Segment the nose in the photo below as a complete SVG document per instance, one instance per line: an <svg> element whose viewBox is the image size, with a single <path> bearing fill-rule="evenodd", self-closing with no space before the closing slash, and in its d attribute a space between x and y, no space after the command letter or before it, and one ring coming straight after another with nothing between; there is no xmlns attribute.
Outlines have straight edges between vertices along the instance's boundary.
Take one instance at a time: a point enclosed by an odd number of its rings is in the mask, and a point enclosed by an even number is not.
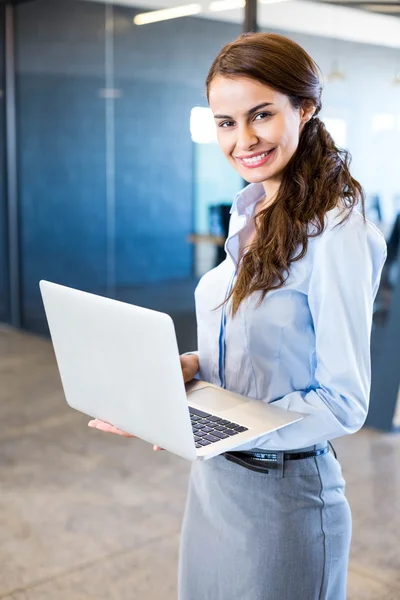
<svg viewBox="0 0 400 600"><path fill-rule="evenodd" d="M239 126L238 130L237 146L238 150L243 151L247 151L257 144L259 140L253 128L247 124Z"/></svg>

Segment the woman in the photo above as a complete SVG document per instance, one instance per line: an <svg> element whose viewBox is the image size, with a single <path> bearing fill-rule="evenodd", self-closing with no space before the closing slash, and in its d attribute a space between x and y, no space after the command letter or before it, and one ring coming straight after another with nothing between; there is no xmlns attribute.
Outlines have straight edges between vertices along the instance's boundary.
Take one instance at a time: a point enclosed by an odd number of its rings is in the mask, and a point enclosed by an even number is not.
<svg viewBox="0 0 400 600"><path fill-rule="evenodd" d="M180 548L179 600L345 600L352 517L344 492L345 484L337 458L328 451L327 440L359 430L367 414L370 383L370 338L373 304L386 254L385 242L379 231L365 219L362 186L349 174L349 155L337 147L317 115L321 108L321 85L316 64L300 46L283 36L251 32L225 46L214 61L206 81L208 99L216 122L219 145L230 164L250 185L240 192L233 202L226 260L202 278L196 290L199 353L180 357L185 380L190 380L200 370L200 378L247 396L305 414L304 419L225 455L192 465ZM102 423L93 422L101 429L120 432Z"/></svg>

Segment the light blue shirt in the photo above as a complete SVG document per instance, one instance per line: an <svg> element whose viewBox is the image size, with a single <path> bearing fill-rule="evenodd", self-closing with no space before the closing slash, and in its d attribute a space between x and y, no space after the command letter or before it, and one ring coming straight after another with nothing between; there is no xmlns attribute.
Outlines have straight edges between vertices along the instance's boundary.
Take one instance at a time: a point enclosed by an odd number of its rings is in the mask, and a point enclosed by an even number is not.
<svg viewBox="0 0 400 600"><path fill-rule="evenodd" d="M226 323L225 388L234 392L304 414L304 419L244 445L240 449L261 448L275 450L299 449L357 431L364 423L368 410L371 372L370 359L370 340L374 299L378 289L382 269L386 256L386 243L380 231L370 222L365 223L360 212L356 209L344 224L334 228L345 216L338 207L326 213L324 233L311 239L305 257L291 265L288 279L282 288L268 292L261 305L257 308L260 292L254 293L241 304L235 317L226 309ZM251 184L237 195L232 206L229 234L225 247L227 254L226 261L202 276L195 293L198 334L199 378L220 386L220 343L221 309L213 310L224 301L233 274L237 267L240 237L254 227L254 208L264 194L263 184Z"/></svg>

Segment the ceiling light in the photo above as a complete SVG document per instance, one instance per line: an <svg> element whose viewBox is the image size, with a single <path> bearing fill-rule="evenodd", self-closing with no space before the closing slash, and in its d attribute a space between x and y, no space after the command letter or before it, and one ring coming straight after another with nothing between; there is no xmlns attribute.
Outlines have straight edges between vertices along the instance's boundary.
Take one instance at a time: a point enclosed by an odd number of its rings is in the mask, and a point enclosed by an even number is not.
<svg viewBox="0 0 400 600"><path fill-rule="evenodd" d="M337 61L335 61L332 66L332 68L330 72L327 77L327 80L330 82L342 81L346 79L346 76L343 70Z"/></svg>
<svg viewBox="0 0 400 600"><path fill-rule="evenodd" d="M189 16L200 13L202 10L201 4L191 4L176 7L143 13L136 15L133 20L134 24L138 25L142 25L182 17Z"/></svg>
<svg viewBox="0 0 400 600"><path fill-rule="evenodd" d="M257 0L262 4L271 4L280 2L291 1L289 0Z"/></svg>
<svg viewBox="0 0 400 600"><path fill-rule="evenodd" d="M209 7L209 11L215 12L240 8L244 8L246 4L246 0L219 0L211 3ZM288 1L290 0L257 0L262 4L269 4Z"/></svg>
<svg viewBox="0 0 400 600"><path fill-rule="evenodd" d="M209 7L209 11L215 12L245 7L246 3L245 0L220 0L211 3Z"/></svg>

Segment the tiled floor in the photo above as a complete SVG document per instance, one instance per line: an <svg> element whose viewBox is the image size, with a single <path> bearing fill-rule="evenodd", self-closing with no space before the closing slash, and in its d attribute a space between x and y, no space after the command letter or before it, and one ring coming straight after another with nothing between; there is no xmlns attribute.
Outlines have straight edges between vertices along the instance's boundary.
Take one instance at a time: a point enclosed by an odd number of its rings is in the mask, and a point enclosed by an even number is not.
<svg viewBox="0 0 400 600"><path fill-rule="evenodd" d="M187 462L167 453L154 453L149 445L139 441L104 435L87 428L87 419L65 405L51 344L46 340L4 329L0 329L0 600L176 600L176 573L179 530L185 498L188 470ZM354 436L337 440L336 446L348 484L347 491L353 514L354 530L349 579L348 600L400 600L400 437L364 430Z"/></svg>

